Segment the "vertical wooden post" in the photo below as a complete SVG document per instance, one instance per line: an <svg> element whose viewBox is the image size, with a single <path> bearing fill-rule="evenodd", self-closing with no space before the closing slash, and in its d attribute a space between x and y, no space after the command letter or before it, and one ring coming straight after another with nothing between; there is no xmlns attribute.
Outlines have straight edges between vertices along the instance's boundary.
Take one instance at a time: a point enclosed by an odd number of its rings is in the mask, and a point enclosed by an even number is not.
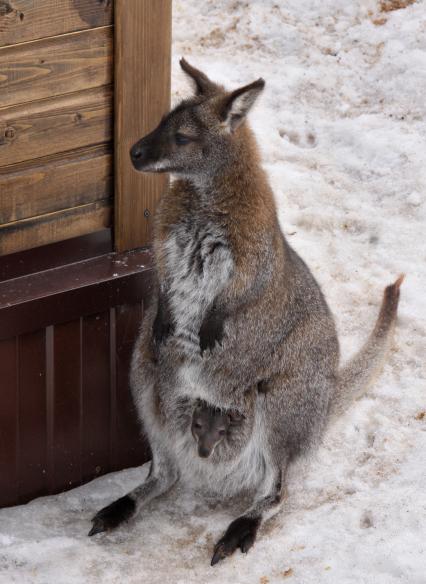
<svg viewBox="0 0 426 584"><path fill-rule="evenodd" d="M172 0L116 0L115 5L115 180L115 246L118 252L146 245L150 242L152 218L157 201L166 185L166 177L162 175L145 174L136 172L131 164L129 153L131 145L152 130L159 122L162 116L170 107L171 45L171 22Z"/></svg>

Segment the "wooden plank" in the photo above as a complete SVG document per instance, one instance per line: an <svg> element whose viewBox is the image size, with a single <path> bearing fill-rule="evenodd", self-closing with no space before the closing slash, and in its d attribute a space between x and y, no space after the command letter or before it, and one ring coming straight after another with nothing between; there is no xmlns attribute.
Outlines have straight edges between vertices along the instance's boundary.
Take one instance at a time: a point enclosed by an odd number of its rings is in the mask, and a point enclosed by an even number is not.
<svg viewBox="0 0 426 584"><path fill-rule="evenodd" d="M112 43L113 37L112 26L104 27L31 42L9 47L0 48L0 107L23 103L112 83Z"/></svg>
<svg viewBox="0 0 426 584"><path fill-rule="evenodd" d="M17 368L17 345L15 337L0 341L1 396L0 413L0 507L17 504L17 452L19 447L18 442L18 391Z"/></svg>
<svg viewBox="0 0 426 584"><path fill-rule="evenodd" d="M4 46L90 28L112 24L113 14L113 0L0 0L0 46Z"/></svg>
<svg viewBox="0 0 426 584"><path fill-rule="evenodd" d="M129 249L148 244L150 237L152 218L156 203L166 184L166 176L138 173L133 169L129 156L129 151L132 144L153 129L159 122L163 114L169 109L170 101L171 27L171 0L116 0L115 27L116 31L115 48L115 162L116 173L115 232L116 249L121 250Z"/></svg>
<svg viewBox="0 0 426 584"><path fill-rule="evenodd" d="M112 146L107 144L91 148L64 153L11 166L0 168L0 225L81 205L112 197L113 189Z"/></svg>
<svg viewBox="0 0 426 584"><path fill-rule="evenodd" d="M0 109L0 167L60 152L110 141L112 137L112 91L108 85L98 88L16 106Z"/></svg>
<svg viewBox="0 0 426 584"><path fill-rule="evenodd" d="M104 200L44 215L10 223L0 226L0 256L47 244L94 232L112 225L112 205L110 199Z"/></svg>
<svg viewBox="0 0 426 584"><path fill-rule="evenodd" d="M54 475L51 488L56 492L76 486L81 482L81 394L82 390L81 365L81 318L71 322L54 326L54 408L53 451Z"/></svg>
<svg viewBox="0 0 426 584"><path fill-rule="evenodd" d="M111 409L109 389L110 385L109 322L109 311L89 316L82 319L82 477L85 482L110 471L110 421Z"/></svg>
<svg viewBox="0 0 426 584"><path fill-rule="evenodd" d="M46 394L46 370L45 329L18 337L19 365L19 456L18 479L19 502L23 503L33 498L47 494L48 490L47 441Z"/></svg>

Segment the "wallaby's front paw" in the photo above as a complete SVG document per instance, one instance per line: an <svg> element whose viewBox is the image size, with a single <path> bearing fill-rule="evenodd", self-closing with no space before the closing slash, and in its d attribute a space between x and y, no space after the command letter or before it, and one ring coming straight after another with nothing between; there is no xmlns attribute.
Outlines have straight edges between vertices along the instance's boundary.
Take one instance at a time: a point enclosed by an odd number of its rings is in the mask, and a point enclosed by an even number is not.
<svg viewBox="0 0 426 584"><path fill-rule="evenodd" d="M199 333L201 354L208 349L213 349L217 343L220 344L223 338L224 330L224 316L218 311L212 310L204 319L201 325Z"/></svg>
<svg viewBox="0 0 426 584"><path fill-rule="evenodd" d="M219 540L214 549L214 553L211 562L212 567L220 561L233 554L236 549L240 548L242 553L247 553L248 551L253 545L255 541L258 528L260 524L260 518L252 518L242 516L233 521L228 527L224 536Z"/></svg>
<svg viewBox="0 0 426 584"><path fill-rule="evenodd" d="M158 345L165 341L172 333L172 326L170 322L163 319L161 314L157 314L153 326L153 338L156 345Z"/></svg>
<svg viewBox="0 0 426 584"><path fill-rule="evenodd" d="M93 525L87 536L91 536L114 528L130 518L133 514L136 508L135 501L130 496L126 495L100 510L94 517L92 520Z"/></svg>
<svg viewBox="0 0 426 584"><path fill-rule="evenodd" d="M159 295L157 313L153 324L152 337L155 345L159 345L167 339L173 332L173 321L167 297L164 293Z"/></svg>

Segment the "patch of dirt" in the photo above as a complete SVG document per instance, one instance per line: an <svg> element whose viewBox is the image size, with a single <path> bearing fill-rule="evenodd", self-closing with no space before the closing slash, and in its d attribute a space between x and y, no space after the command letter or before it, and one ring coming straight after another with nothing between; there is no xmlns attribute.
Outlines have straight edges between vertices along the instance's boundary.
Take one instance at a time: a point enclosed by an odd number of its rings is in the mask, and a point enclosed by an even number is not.
<svg viewBox="0 0 426 584"><path fill-rule="evenodd" d="M373 24L377 26L381 26L385 24L387 22L387 18L385 17L379 17L381 18L376 18L372 20Z"/></svg>
<svg viewBox="0 0 426 584"><path fill-rule="evenodd" d="M389 12L405 8L415 2L415 0L380 0L379 7L381 12Z"/></svg>
<svg viewBox="0 0 426 584"><path fill-rule="evenodd" d="M186 549L187 547L195 545L195 544L204 545L204 542L200 541L206 529L202 526L201 527L189 526L188 532L187 536L179 538L175 540L175 545L180 549Z"/></svg>

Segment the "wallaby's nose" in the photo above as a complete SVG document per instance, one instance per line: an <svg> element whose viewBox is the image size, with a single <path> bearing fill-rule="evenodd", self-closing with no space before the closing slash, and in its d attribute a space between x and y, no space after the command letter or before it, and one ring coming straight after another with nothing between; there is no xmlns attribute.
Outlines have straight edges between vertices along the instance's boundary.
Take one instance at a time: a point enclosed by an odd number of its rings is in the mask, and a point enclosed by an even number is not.
<svg viewBox="0 0 426 584"><path fill-rule="evenodd" d="M204 446L200 445L198 449L198 453L200 457L204 458L208 458L210 456L211 452L212 451Z"/></svg>
<svg viewBox="0 0 426 584"><path fill-rule="evenodd" d="M138 143L137 143L131 148L130 152L130 156L132 160L133 161L137 161L143 157L143 147Z"/></svg>

